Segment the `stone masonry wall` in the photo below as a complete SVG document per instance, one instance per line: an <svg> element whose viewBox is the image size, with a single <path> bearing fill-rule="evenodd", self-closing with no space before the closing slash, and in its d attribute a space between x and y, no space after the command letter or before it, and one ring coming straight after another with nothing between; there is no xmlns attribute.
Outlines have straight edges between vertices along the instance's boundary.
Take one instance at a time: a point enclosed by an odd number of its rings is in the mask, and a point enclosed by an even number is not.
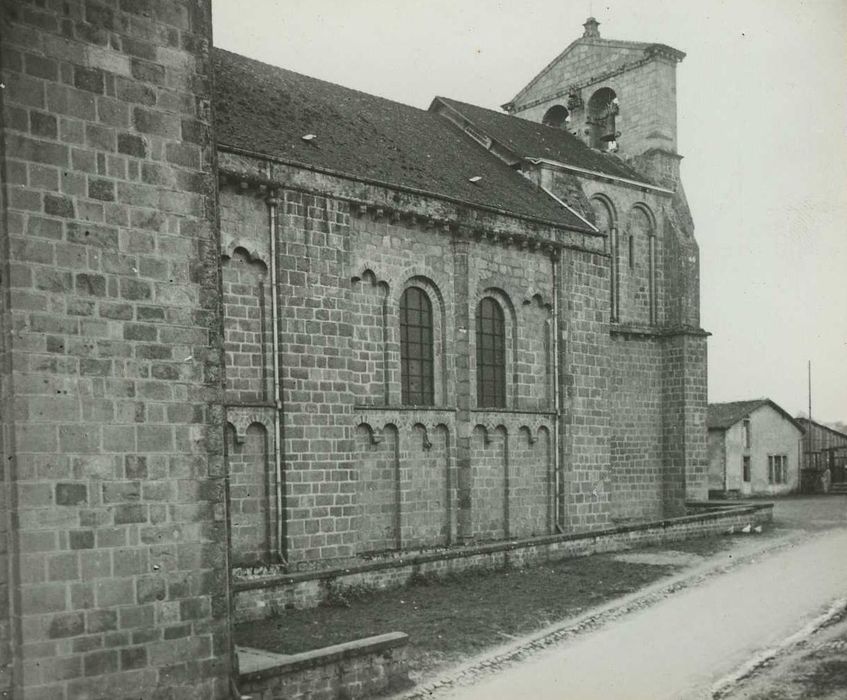
<svg viewBox="0 0 847 700"><path fill-rule="evenodd" d="M17 653L17 628L12 626L17 619L12 598L17 588L10 584L13 578L12 565L18 557L11 550L15 543L12 518L12 482L14 470L14 449L11 441L13 428L10 342L11 344L8 296L10 279L8 229L6 210L5 188L0 186L0 697L10 697L12 682L13 648ZM0 183L7 180L5 157L4 139L0 137ZM0 51L0 74L3 69L3 57Z"/></svg>
<svg viewBox="0 0 847 700"><path fill-rule="evenodd" d="M282 442L285 546L289 570L309 570L370 557L477 540L550 534L555 516L554 314L553 264L550 249L477 235L470 241L453 224L352 203L346 197L316 196L300 190L307 180L300 170L297 190L271 184L242 185L231 175L221 194L223 250L246 251L254 263L264 262L268 218L257 192L280 199L280 218L277 231L280 364L284 433ZM433 308L435 400L432 408L402 405L398 300L410 285L424 290ZM476 407L475 328L477 306L484 295L494 298L504 311L507 329L507 405L505 409ZM248 415L246 404L230 401L228 410L237 433L270 408L264 404ZM588 510L574 514L572 526L578 528L604 520ZM238 318L226 318L224 328L238 328L247 306L241 299ZM597 293L585 287L586 298L560 308L567 314ZM587 370L588 358L573 367L576 374ZM236 486L234 471L232 492L247 498L249 494ZM435 204L418 198L413 205L428 208ZM467 430L468 451L464 452L462 431ZM578 449L584 453L596 446L594 442ZM236 550L235 562L247 563ZM585 316L596 317L593 305Z"/></svg>
<svg viewBox="0 0 847 700"><path fill-rule="evenodd" d="M567 524L571 529L604 527L610 520L610 419L609 278L610 262L608 256L577 251L564 250L560 259L560 308L564 305L561 334L563 362L563 426L562 430L563 458L568 467L564 474Z"/></svg>
<svg viewBox="0 0 847 700"><path fill-rule="evenodd" d="M286 190L280 193L278 252L279 273L277 290L280 306L280 379L284 394L285 505L288 552L291 560L312 566L322 561L354 557L357 549L357 533L351 508L355 503L356 484L353 469L353 426L348 347L353 328L346 307L349 290L348 258L351 245L348 203L333 198Z"/></svg>
<svg viewBox="0 0 847 700"><path fill-rule="evenodd" d="M663 355L661 339L657 337L636 337L614 333L611 342L612 359L611 400L611 467L612 513L614 519L622 521L661 517L663 513L663 458L662 365Z"/></svg>
<svg viewBox="0 0 847 700"><path fill-rule="evenodd" d="M224 479L218 257L210 104L210 8L207 1L107 2L68 0L61 2L5 2L2 7L4 190L2 273L9 306L0 313L3 337L11 339L11 382L4 362L2 411L5 428L3 478L13 505L12 562L13 686L21 698L221 698L229 695L228 570ZM0 667L8 663L6 625L0 621ZM10 385L13 389L13 424L9 417Z"/></svg>
<svg viewBox="0 0 847 700"><path fill-rule="evenodd" d="M706 500L708 493L708 468L706 419L707 405L706 362L706 338L703 332L681 332L665 339L662 392L663 396L665 473L663 481L665 488L663 499L666 515L683 513L685 500Z"/></svg>

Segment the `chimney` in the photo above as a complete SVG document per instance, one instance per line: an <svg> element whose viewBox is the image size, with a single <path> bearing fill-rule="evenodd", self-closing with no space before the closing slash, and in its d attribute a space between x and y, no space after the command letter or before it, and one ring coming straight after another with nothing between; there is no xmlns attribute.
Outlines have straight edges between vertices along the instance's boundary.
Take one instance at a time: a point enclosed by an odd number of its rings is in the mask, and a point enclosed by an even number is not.
<svg viewBox="0 0 847 700"><path fill-rule="evenodd" d="M583 25L585 29L584 33L582 38L600 38L599 28L599 22L593 17L589 17Z"/></svg>

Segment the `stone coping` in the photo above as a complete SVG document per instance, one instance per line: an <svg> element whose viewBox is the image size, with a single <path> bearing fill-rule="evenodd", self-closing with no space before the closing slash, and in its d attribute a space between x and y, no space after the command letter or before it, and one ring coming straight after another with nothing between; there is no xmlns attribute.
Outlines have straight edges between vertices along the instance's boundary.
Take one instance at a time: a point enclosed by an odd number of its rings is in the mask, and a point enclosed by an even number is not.
<svg viewBox="0 0 847 700"><path fill-rule="evenodd" d="M313 668L325 666L344 660L378 653L391 649L407 645L409 639L407 634L400 632L391 632L286 656L284 660L276 665L240 674L240 681L252 683Z"/></svg>
<svg viewBox="0 0 847 700"><path fill-rule="evenodd" d="M439 561L512 551L560 543L587 541L624 534L719 519L729 514L734 515L752 514L765 510L772 511L773 503L741 503L729 501L694 501L686 503L687 507L708 511L688 515L638 523L633 523L584 532L547 535L533 538L463 546L407 555L397 554L395 558L385 559L343 567L293 573L259 575L251 579L237 579L233 581L233 592L276 587L313 580L326 580L383 569L398 568Z"/></svg>

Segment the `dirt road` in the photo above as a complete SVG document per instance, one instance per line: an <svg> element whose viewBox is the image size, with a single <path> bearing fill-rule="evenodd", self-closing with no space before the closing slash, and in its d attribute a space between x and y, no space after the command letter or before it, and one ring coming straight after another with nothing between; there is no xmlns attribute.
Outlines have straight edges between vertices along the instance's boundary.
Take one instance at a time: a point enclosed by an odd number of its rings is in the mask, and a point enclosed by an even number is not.
<svg viewBox="0 0 847 700"><path fill-rule="evenodd" d="M809 503L791 502L777 517L778 524L809 529L806 539L715 576L594 631L571 638L496 674L483 673L471 687L455 687L440 696L464 700L510 698L597 700L673 700L711 698L714 685L769 648L779 645L847 594L847 541L846 502L839 498Z"/></svg>

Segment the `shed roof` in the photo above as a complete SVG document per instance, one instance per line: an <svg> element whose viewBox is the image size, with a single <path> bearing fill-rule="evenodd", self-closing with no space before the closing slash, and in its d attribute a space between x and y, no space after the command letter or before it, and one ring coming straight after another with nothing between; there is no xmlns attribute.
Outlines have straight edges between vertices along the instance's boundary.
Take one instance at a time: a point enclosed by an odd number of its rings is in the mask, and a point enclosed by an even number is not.
<svg viewBox="0 0 847 700"><path fill-rule="evenodd" d="M213 49L215 88L215 125L219 146L229 146L274 158L291 164L383 185L411 189L425 194L580 231L592 231L591 227L508 165L480 147L470 136L460 132L436 114L273 66L220 49ZM316 136L309 142L302 138L309 133ZM468 179L481 177L475 184Z"/></svg>
<svg viewBox="0 0 847 700"><path fill-rule="evenodd" d="M711 430L726 430L764 405L769 405L790 422L802 433L803 429L791 415L777 404L768 398L761 398L752 400L721 403L712 403L708 405L707 428Z"/></svg>
<svg viewBox="0 0 847 700"><path fill-rule="evenodd" d="M808 430L810 424L812 426L828 432L841 439L847 441L847 433L839 430L832 427L804 417L797 417L796 420L804 431Z"/></svg>

